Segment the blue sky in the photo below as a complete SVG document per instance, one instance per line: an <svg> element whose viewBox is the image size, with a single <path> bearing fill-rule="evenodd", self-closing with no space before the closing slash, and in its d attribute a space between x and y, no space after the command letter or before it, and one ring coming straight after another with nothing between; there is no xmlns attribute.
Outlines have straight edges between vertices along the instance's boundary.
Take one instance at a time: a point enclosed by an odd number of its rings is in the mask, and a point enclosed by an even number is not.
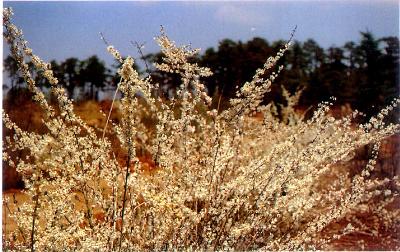
<svg viewBox="0 0 400 252"><path fill-rule="evenodd" d="M48 61L52 59L61 60L70 57L76 57L83 59L95 54L109 64L112 62L99 35L101 31L110 43L116 46L124 56L128 54L138 57L136 50L129 41L145 43L144 53L159 51L153 39L159 33L160 25L164 26L170 38L181 44L191 43L193 47L204 49L217 46L219 41L225 38L246 41L256 36L265 38L270 42L279 39L287 39L295 25L299 26L294 39L303 41L311 37L324 47L343 45L346 41L359 41L359 32L369 30L377 37L390 36L399 36L399 4L397 0L390 0L330 1L326 0L314 1L278 1L236 2L219 1L215 2L87 2L4 2L4 7L14 7L14 23L21 28L35 53ZM8 48L5 44L3 55L7 55Z"/></svg>

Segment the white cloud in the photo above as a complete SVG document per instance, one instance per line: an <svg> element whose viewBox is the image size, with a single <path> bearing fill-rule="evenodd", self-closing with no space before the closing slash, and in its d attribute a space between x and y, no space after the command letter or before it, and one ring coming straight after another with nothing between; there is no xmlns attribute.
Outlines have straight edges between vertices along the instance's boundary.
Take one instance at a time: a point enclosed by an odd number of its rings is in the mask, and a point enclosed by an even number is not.
<svg viewBox="0 0 400 252"><path fill-rule="evenodd" d="M217 7L215 14L215 18L219 21L229 23L233 23L243 25L252 25L252 26L263 23L267 22L267 17L246 7L246 4L240 5L234 5L230 3L220 3L221 5Z"/></svg>

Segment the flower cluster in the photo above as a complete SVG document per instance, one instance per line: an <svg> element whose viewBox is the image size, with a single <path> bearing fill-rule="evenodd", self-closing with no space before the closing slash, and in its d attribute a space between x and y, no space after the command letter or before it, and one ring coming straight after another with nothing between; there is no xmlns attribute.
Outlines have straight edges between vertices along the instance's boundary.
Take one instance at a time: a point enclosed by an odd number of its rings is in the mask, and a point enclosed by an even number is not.
<svg viewBox="0 0 400 252"><path fill-rule="evenodd" d="M159 70L179 74L182 84L171 99L167 101L155 96L158 85L149 77L142 78L133 67L133 57L122 58L120 53L111 45L106 49L123 64L118 72L121 78L117 89L122 95L119 105L121 120L107 129L108 118L103 133L89 126L74 113L72 102L58 85L49 65L36 56L23 38L22 32L11 23L12 10L6 7L3 11L4 34L34 99L41 107L44 113L43 121L47 131L42 134L22 130L3 112L3 124L14 133L6 139L3 158L17 169L25 183L28 200L24 203L12 198L4 198L5 214L15 221L17 228L5 234L3 240L6 248L12 251L107 251L166 250L251 250L255 249L278 250L317 249L344 235L367 229L353 215L361 209L370 209L389 229L399 216L399 212L387 209L398 193L398 177L390 190L385 186L393 181L387 178L380 179L370 176L375 166L380 140L399 131L399 124L385 124L384 119L399 103L399 98L367 123L354 128L353 119L358 116L357 112L338 120L329 115L330 102L321 103L311 118L307 120L296 114L293 107L301 94L291 96L284 90L289 106L285 111L283 121L275 116L276 105L259 105L282 68L276 65L279 59L289 47L289 43L256 72L252 81L244 84L225 111L220 112L210 107L211 101L201 80L211 74L210 70L189 61L199 51L184 47L178 47L163 31L156 39L164 55L164 62L156 65ZM58 108L53 108L36 86L25 60L31 58L37 71L51 83L51 89L58 102ZM358 174L351 174L346 164L357 149L371 143L375 144L371 160ZM331 224L347 218L351 224L334 234L324 236L322 231ZM25 149L27 155L13 161L6 153ZM113 136L118 139L120 154L112 147ZM139 149L150 157L145 162L138 154ZM250 116L259 111L264 117L260 120ZM152 120L153 125L146 124L145 118ZM275 69L272 73L266 78L267 72Z"/></svg>

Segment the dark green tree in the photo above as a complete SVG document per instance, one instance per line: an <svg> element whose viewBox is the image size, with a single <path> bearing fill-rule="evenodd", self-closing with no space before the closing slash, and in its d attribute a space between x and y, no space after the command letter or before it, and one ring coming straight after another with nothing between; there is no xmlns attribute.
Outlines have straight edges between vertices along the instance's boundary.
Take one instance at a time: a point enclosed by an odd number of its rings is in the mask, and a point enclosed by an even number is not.
<svg viewBox="0 0 400 252"><path fill-rule="evenodd" d="M222 96L226 104L227 99L234 96L238 87L250 80L254 74L256 69L262 66L267 58L273 54L273 49L266 40L259 38L254 38L246 43L242 43L241 41L235 42L231 40L227 39L221 41L217 49L211 48L207 49L200 59L200 64L210 68L214 75L204 80L210 94L216 97Z"/></svg>
<svg viewBox="0 0 400 252"><path fill-rule="evenodd" d="M9 55L4 59L3 64L4 69L2 70L7 72L7 75L10 80L10 89L14 89L15 87L19 86L24 83L23 78L20 76L17 63L13 57Z"/></svg>
<svg viewBox="0 0 400 252"><path fill-rule="evenodd" d="M385 37L379 40L384 44L384 53L381 58L379 64L381 68L381 74L382 78L381 80L383 88L386 92L384 95L384 103L386 104L390 102L394 98L399 96L400 87L399 86L399 61L400 57L399 50L399 39L395 37Z"/></svg>
<svg viewBox="0 0 400 252"><path fill-rule="evenodd" d="M58 66L57 64L55 67L57 70L58 68L59 76L70 97L74 97L74 92L77 87L82 86L83 83L80 66L81 68L81 62L76 58L68 58Z"/></svg>
<svg viewBox="0 0 400 252"><path fill-rule="evenodd" d="M83 83L82 87L84 91L86 97L90 99L98 99L98 91L105 87L107 83L107 71L104 62L100 61L98 57L94 55L85 60L80 63L80 79ZM85 91L87 86L89 86L89 91ZM96 88L96 93L94 92Z"/></svg>
<svg viewBox="0 0 400 252"><path fill-rule="evenodd" d="M355 80L358 84L356 96L356 107L361 109L369 116L375 114L384 103L384 93L385 91L381 81L382 79L382 67L380 64L382 53L380 49L380 41L376 39L370 32L361 32L361 40L356 52L356 60L358 67Z"/></svg>

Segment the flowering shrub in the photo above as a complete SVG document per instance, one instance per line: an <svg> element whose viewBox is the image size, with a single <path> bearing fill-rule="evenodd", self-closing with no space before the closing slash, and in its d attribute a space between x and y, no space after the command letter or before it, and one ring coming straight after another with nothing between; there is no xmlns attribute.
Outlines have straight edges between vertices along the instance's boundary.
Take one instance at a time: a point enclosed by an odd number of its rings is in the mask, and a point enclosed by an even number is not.
<svg viewBox="0 0 400 252"><path fill-rule="evenodd" d="M47 130L45 134L23 131L3 112L3 124L13 132L13 138L7 137L3 155L5 160L14 165L23 178L29 200L12 209L13 198L4 198L8 216L16 222L17 228L3 238L5 248L18 251L75 251L188 250L252 249L285 250L321 248L332 240L352 232L366 230L366 226L352 218L353 212L368 209L380 217L387 228L394 224L399 212L385 209L396 197L399 184L398 178L377 179L372 177L379 144L382 139L399 131L399 125L384 123L385 116L399 104L398 99L365 124L357 126L351 122L359 113L355 112L347 117L336 119L328 114L330 102L321 103L311 118L306 120L295 113L292 107L285 109L284 120L274 117L274 104L262 105L262 99L283 67L276 68L277 62L289 47L289 43L259 69L251 80L240 88L228 109L219 111L210 107L211 101L200 79L211 75L210 70L186 60L199 52L186 46L178 47L162 32L156 39L164 55L164 63L156 65L157 69L179 75L183 82L174 97L166 101L154 95L157 86L150 77L142 78L133 67L134 59L128 56L124 61L119 52L111 45L107 49L121 64L118 91L122 93L119 108L122 118L119 124L111 123L100 130L89 126L74 113L73 103L59 86L49 64L41 60L28 46L20 30L11 23L12 9L3 10L4 37L11 46L11 51L33 97L43 111L43 123ZM356 149L370 143L375 144L372 157L365 168L358 174L350 176L343 164L352 157ZM58 107L54 107L46 101L44 94L37 88L26 63L25 59L31 59L38 73L44 76L51 85L51 92L56 98ZM344 218L355 221L333 235L325 236L321 233L325 227ZM116 137L126 157L122 161L112 147L111 137ZM7 153L20 150L26 150L28 154L14 163ZM147 162L141 161L137 154L139 149L150 157ZM293 105L299 96L292 97L285 91L289 105ZM264 115L261 120L250 116L256 112ZM145 127L144 116L155 124ZM391 191L385 186L392 183Z"/></svg>

